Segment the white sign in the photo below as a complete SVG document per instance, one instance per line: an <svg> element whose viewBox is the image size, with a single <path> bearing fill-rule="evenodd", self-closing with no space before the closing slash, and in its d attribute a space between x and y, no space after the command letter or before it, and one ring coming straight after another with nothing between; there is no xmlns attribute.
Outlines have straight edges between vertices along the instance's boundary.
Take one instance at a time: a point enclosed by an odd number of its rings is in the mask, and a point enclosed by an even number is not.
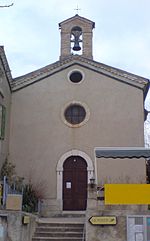
<svg viewBox="0 0 150 241"><path fill-rule="evenodd" d="M136 225L134 226L134 230L137 234L138 231L138 233L142 233L143 231L143 225Z"/></svg>
<svg viewBox="0 0 150 241"><path fill-rule="evenodd" d="M71 182L66 182L66 187L67 189L71 189Z"/></svg>
<svg viewBox="0 0 150 241"><path fill-rule="evenodd" d="M141 232L135 234L135 241L143 241L144 240L143 235L143 233L139 233Z"/></svg>

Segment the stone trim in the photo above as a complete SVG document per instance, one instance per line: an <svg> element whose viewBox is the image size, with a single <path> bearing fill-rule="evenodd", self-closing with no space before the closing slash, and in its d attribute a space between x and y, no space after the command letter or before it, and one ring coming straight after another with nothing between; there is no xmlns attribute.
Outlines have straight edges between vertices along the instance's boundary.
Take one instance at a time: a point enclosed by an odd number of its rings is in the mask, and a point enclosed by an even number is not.
<svg viewBox="0 0 150 241"><path fill-rule="evenodd" d="M90 157L84 152L83 152L79 150L73 150L69 151L62 155L57 164L57 170L56 168L57 174L57 200L61 200L62 203L62 198L63 192L62 188L63 180L63 165L66 159L71 156L73 155L80 156L87 162L88 181L88 185L90 182L90 177L91 179L94 175L94 164ZM62 210L62 207L61 208Z"/></svg>
<svg viewBox="0 0 150 241"><path fill-rule="evenodd" d="M68 78L69 83L71 83L73 85L79 85L83 83L81 82L83 82L85 78L85 74L84 74L83 70L80 69L80 68L77 68L73 69L69 71L67 76ZM81 73L82 75L82 80L79 82L73 82L70 80L70 76L73 72L77 72L76 71Z"/></svg>
<svg viewBox="0 0 150 241"><path fill-rule="evenodd" d="M74 100L72 101L71 101L64 106L63 107L61 111L61 118L64 123L69 127L73 128L77 128L82 126L89 120L90 116L90 111L88 106L86 106L88 105L80 101L76 101ZM77 124L72 124L68 122L65 118L64 113L67 107L71 106L69 105L74 105L72 104L76 104L81 106L84 107L85 111L86 111L86 115L85 118L81 123Z"/></svg>
<svg viewBox="0 0 150 241"><path fill-rule="evenodd" d="M10 70L6 55L5 54L4 47L2 46L0 46L0 59L2 63L4 70L7 81L10 89L11 90L12 79L11 70Z"/></svg>
<svg viewBox="0 0 150 241"><path fill-rule="evenodd" d="M13 91L23 88L29 85L58 72L65 68L67 68L73 65L77 64L89 69L116 79L121 81L127 84L130 84L134 86L142 89L145 88L149 81L148 79L135 75L119 69L111 67L106 65L92 60L78 55L74 55L76 56L71 56L61 61L58 61L54 63L44 67L40 69L20 77L15 78L11 85Z"/></svg>
<svg viewBox="0 0 150 241"><path fill-rule="evenodd" d="M70 18L59 23L59 29L61 29L61 25L65 24L74 20L79 19L82 21L84 21L84 22L92 24L92 28L95 28L95 22L92 21L86 18L82 17L77 14L76 15Z"/></svg>

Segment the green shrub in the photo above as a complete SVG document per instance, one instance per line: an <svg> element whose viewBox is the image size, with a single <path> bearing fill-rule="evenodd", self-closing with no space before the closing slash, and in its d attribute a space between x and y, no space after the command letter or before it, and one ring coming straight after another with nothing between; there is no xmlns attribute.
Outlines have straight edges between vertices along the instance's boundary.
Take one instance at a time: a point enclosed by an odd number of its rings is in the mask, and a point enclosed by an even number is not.
<svg viewBox="0 0 150 241"><path fill-rule="evenodd" d="M37 211L38 202L38 198L32 184L30 182L29 184L25 184L23 191L23 211L29 212L33 212Z"/></svg>

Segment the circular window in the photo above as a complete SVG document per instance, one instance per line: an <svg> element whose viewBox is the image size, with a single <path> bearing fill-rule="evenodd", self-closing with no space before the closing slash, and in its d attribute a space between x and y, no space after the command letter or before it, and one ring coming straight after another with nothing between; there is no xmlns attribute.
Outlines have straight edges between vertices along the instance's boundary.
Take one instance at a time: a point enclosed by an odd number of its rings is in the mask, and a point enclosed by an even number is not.
<svg viewBox="0 0 150 241"><path fill-rule="evenodd" d="M80 106L82 105L76 104L71 104L65 111L64 115L67 121L68 122L73 125L79 124L84 121L84 120L86 116L86 112L84 108L85 107Z"/></svg>
<svg viewBox="0 0 150 241"><path fill-rule="evenodd" d="M70 74L69 78L71 82L76 83L80 83L78 82L82 81L83 77L82 73L78 71L74 71Z"/></svg>

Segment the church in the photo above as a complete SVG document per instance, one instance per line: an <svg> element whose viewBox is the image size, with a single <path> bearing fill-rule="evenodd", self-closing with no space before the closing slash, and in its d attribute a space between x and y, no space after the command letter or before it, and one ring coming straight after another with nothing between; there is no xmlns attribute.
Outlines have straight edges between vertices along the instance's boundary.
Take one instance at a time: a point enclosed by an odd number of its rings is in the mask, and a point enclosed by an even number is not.
<svg viewBox="0 0 150 241"><path fill-rule="evenodd" d="M8 64L3 47L0 47L0 126L1 124L0 157L3 162L8 154L10 158L14 163L18 174L42 185L45 184L46 191L42 206L43 215L50 215L50 213L59 213L65 211L87 211L88 190L87 188L92 179L99 186L110 180L117 183L120 180L125 183L129 177L132 183L141 182L146 182L146 167L144 158L141 160L125 158L124 161L116 159L107 161L103 157L100 162L95 155L96 148L121 148L144 147L144 103L149 87L149 80L147 79L107 65L93 60L93 29L96 27L94 22L77 14L76 15L59 23L61 43L59 60L35 71L13 79Z"/></svg>

